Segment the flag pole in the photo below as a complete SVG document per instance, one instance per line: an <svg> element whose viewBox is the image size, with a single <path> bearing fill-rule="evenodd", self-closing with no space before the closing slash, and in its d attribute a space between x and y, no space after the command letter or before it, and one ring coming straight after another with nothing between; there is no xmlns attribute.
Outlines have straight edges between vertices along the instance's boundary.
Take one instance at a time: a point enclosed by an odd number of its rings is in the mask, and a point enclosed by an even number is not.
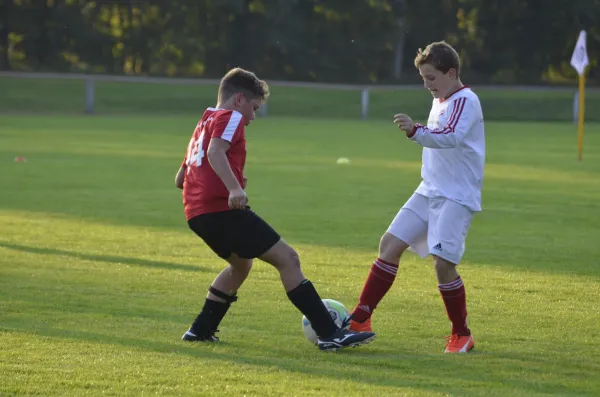
<svg viewBox="0 0 600 397"><path fill-rule="evenodd" d="M585 97L584 93L585 89L585 73L579 74L579 89L578 124L578 160L580 161L582 160L583 140L584 120L585 102L584 103Z"/></svg>
<svg viewBox="0 0 600 397"><path fill-rule="evenodd" d="M579 86L578 109L578 160L582 161L583 141L584 118L585 102L584 104L585 97L584 93L585 89L585 69L589 64L589 59L587 54L586 41L586 33L583 29L579 35L570 63L577 70L579 77Z"/></svg>

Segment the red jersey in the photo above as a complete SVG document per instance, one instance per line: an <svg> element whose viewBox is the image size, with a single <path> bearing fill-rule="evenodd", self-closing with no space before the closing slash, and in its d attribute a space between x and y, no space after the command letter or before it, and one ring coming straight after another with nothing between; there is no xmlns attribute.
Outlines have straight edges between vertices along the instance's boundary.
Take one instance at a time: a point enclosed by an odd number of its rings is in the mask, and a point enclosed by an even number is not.
<svg viewBox="0 0 600 397"><path fill-rule="evenodd" d="M196 127L187 148L187 152L182 165L185 169L185 176L182 195L185 215L187 220L202 214L221 211L230 209L228 203L229 193L226 187L210 165L207 155L210 142L213 137L220 138L229 141L231 145L226 154L231 168L239 184L243 187L243 172L246 156L246 147L244 126L245 122L242 115L238 111L212 108L208 108Z"/></svg>

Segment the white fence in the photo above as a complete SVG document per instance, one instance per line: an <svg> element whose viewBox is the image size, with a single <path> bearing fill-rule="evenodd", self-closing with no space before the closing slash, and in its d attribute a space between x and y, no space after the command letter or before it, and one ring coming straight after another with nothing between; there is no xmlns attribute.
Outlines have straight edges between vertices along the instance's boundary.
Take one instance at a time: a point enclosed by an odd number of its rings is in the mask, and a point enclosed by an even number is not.
<svg viewBox="0 0 600 397"><path fill-rule="evenodd" d="M95 103L95 82L97 81L181 85L218 85L220 80L216 79L168 78L135 76L113 75L80 74L72 73L37 73L0 71L0 77L31 79L52 79L85 80L85 112L89 114L94 113ZM360 92L361 108L361 117L366 120L368 114L370 93L371 89L384 90L421 90L423 86L419 84L411 85L362 85L317 83L268 80L269 86L276 86L356 91ZM526 86L497 86L489 85L481 86L477 85L477 90L518 91L550 91L575 92L573 104L573 120L577 123L578 113L578 95L576 87ZM261 109L261 115L266 117L268 109L264 105ZM600 92L600 88L587 88L585 92Z"/></svg>

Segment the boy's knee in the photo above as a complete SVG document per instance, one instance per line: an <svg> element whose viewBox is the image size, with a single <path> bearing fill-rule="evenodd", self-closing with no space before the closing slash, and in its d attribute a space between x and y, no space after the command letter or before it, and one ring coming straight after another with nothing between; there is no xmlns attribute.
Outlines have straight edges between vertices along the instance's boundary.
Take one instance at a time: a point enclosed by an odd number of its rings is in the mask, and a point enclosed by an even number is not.
<svg viewBox="0 0 600 397"><path fill-rule="evenodd" d="M379 250L379 257L384 260L394 263L397 263L404 251L408 248L408 244L396 237L389 233L385 233L382 237L380 241Z"/></svg>
<svg viewBox="0 0 600 397"><path fill-rule="evenodd" d="M234 254L234 255L227 260L231 267L235 269L238 272L243 272L248 273L250 272L252 268L253 262L251 259L241 258Z"/></svg>
<svg viewBox="0 0 600 397"><path fill-rule="evenodd" d="M288 258L285 262L285 266L291 268L300 268L300 259L298 253L292 248L291 247L289 251L286 256Z"/></svg>
<svg viewBox="0 0 600 397"><path fill-rule="evenodd" d="M270 264L280 271L284 271L290 269L300 268L300 260L296 251L281 239L279 242L259 258L264 261Z"/></svg>
<svg viewBox="0 0 600 397"><path fill-rule="evenodd" d="M292 269L300 268L300 260L299 256L295 250L291 247L287 246L275 257L273 261L269 262L280 271L288 271Z"/></svg>
<svg viewBox="0 0 600 397"><path fill-rule="evenodd" d="M445 273L449 271L453 271L456 267L456 264L453 263L445 259L438 256L434 256L434 266L437 273Z"/></svg>

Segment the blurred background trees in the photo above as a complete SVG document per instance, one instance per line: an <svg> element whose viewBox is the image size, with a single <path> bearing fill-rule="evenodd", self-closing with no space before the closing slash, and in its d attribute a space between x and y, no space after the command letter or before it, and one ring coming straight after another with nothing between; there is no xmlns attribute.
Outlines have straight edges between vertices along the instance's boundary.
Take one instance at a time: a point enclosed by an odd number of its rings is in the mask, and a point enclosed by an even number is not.
<svg viewBox="0 0 600 397"><path fill-rule="evenodd" d="M466 81L473 83L506 84L542 84L575 81L576 75L569 62L579 31L587 29L591 84L595 83L594 68L600 56L600 0L232 0L94 1L74 0L0 0L0 70L75 72L165 76L219 77L231 66L242 66L270 79L328 82L364 83L417 83L417 76L412 64L416 50L430 42L443 39L454 45L461 53Z"/></svg>

